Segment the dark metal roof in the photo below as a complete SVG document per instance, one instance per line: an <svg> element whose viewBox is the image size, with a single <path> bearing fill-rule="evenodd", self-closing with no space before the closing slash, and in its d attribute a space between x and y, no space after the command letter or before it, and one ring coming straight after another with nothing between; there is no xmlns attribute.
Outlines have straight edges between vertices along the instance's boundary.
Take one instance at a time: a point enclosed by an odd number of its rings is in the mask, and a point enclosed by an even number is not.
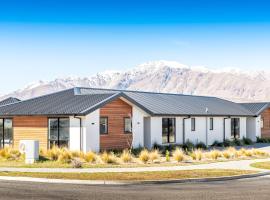
<svg viewBox="0 0 270 200"><path fill-rule="evenodd" d="M21 101L19 99L11 97L5 99L1 101L0 102L0 106L6 105L18 102Z"/></svg>
<svg viewBox="0 0 270 200"><path fill-rule="evenodd" d="M239 104L241 105L253 113L255 114L253 115L260 115L265 109L270 108L270 102L259 102L257 103L243 103Z"/></svg>
<svg viewBox="0 0 270 200"><path fill-rule="evenodd" d="M75 88L31 99L0 107L0 115L6 115L10 116L19 115L85 115L101 107L107 103L117 98L122 97L133 103L151 115L177 115L181 116L186 115L196 115L231 116L254 116L254 114L239 104L214 97L195 96L187 95L174 94L156 93L119 90L105 89L83 88Z"/></svg>

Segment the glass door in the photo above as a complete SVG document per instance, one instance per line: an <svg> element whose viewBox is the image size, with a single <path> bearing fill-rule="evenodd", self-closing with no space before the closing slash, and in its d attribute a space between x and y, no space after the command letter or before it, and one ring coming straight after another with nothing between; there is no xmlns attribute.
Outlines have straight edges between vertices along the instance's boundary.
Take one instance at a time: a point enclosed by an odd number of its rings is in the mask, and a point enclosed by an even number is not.
<svg viewBox="0 0 270 200"><path fill-rule="evenodd" d="M240 138L240 119L238 118L231 118L231 137L234 138Z"/></svg>

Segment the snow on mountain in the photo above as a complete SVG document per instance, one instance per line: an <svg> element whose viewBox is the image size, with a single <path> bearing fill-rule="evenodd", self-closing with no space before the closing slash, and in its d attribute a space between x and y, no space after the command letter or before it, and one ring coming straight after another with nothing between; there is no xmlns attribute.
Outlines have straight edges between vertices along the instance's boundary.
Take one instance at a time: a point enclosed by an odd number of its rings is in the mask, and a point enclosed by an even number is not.
<svg viewBox="0 0 270 200"><path fill-rule="evenodd" d="M29 85L24 88L3 96L1 96L1 99L12 96L22 99L26 99L78 86L123 89L148 91L157 92L165 92L185 94L215 96L235 101L270 101L270 72L264 71L244 71L237 69L229 68L220 70L210 69L202 66L192 67L181 64L177 62L167 61L154 61L141 64L134 68L126 71L107 71L88 77L77 77L59 78L52 81L39 81Z"/></svg>

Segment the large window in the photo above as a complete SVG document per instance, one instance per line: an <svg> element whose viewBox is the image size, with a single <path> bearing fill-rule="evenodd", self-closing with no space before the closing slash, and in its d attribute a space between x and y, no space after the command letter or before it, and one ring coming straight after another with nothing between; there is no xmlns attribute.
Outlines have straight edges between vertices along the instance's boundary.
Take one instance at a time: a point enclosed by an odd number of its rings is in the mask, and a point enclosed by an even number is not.
<svg viewBox="0 0 270 200"><path fill-rule="evenodd" d="M175 118L163 118L162 121L162 142L163 144L170 143L174 143L175 141Z"/></svg>
<svg viewBox="0 0 270 200"><path fill-rule="evenodd" d="M0 148L2 148L6 146L11 146L13 143L13 123L12 119L0 119Z"/></svg>
<svg viewBox="0 0 270 200"><path fill-rule="evenodd" d="M124 132L127 133L132 133L132 122L131 118L127 117L125 118L124 119Z"/></svg>
<svg viewBox="0 0 270 200"><path fill-rule="evenodd" d="M108 117L100 117L100 134L108 134Z"/></svg>
<svg viewBox="0 0 270 200"><path fill-rule="evenodd" d="M49 142L50 148L54 146L65 147L69 147L69 135L70 135L69 131L70 125L69 118L50 118L49 121Z"/></svg>
<svg viewBox="0 0 270 200"><path fill-rule="evenodd" d="M191 131L195 131L196 129L196 123L195 118L191 118Z"/></svg>
<svg viewBox="0 0 270 200"><path fill-rule="evenodd" d="M240 136L240 119L238 118L231 118L231 134L232 138L239 138Z"/></svg>

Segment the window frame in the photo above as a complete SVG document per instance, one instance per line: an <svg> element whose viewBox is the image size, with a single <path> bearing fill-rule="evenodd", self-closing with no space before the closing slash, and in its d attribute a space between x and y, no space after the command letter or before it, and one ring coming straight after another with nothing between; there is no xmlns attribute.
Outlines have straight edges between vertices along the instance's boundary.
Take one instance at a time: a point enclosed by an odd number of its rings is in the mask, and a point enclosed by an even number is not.
<svg viewBox="0 0 270 200"><path fill-rule="evenodd" d="M194 118L191 118L191 131L194 131L192 132L196 131L196 118L192 117Z"/></svg>
<svg viewBox="0 0 270 200"><path fill-rule="evenodd" d="M176 143L176 118L170 117L164 117L166 118L162 118L162 144L172 144ZM166 123L168 131L166 137L167 138L166 142L163 142L163 134L164 136L163 127L164 129L163 125L163 123L164 125L163 120L167 120L167 123ZM174 125L173 129L174 141L170 141L171 132L170 129L170 120L172 120L172 124Z"/></svg>
<svg viewBox="0 0 270 200"><path fill-rule="evenodd" d="M214 118L212 116L210 119L210 130L214 130Z"/></svg>
<svg viewBox="0 0 270 200"><path fill-rule="evenodd" d="M6 130L5 125L5 121L7 120L11 120L12 124L11 131L11 143L8 145L13 146L14 142L14 129L13 122L13 118L0 118L0 120L2 120L3 127L1 128L2 130L2 138L0 138L0 144L1 142L0 148L4 148L6 143L5 142L5 128Z"/></svg>
<svg viewBox="0 0 270 200"><path fill-rule="evenodd" d="M68 120L69 124L68 135L69 133L67 148L71 147L70 146L70 118L68 117L48 117L48 147L50 150L51 146L50 142L52 141L56 141L56 145L57 147L61 147L60 142L61 141L67 141L65 140L60 140L60 119L64 119ZM57 140L51 140L50 137L50 120L53 119L57 120Z"/></svg>
<svg viewBox="0 0 270 200"><path fill-rule="evenodd" d="M99 123L99 131L100 135L108 135L109 131L109 125L108 127L109 122L108 124L109 118L108 116L100 116ZM106 125L107 129L106 127L106 132L102 133L101 132L101 127L100 129L101 125L101 118L107 119L106 120Z"/></svg>
<svg viewBox="0 0 270 200"><path fill-rule="evenodd" d="M132 122L132 118L130 117L125 117L123 118L124 122L124 127L123 127L125 135L126 134L132 134L133 129ZM129 119L130 121L131 131L126 131L125 127L126 129L126 120Z"/></svg>

